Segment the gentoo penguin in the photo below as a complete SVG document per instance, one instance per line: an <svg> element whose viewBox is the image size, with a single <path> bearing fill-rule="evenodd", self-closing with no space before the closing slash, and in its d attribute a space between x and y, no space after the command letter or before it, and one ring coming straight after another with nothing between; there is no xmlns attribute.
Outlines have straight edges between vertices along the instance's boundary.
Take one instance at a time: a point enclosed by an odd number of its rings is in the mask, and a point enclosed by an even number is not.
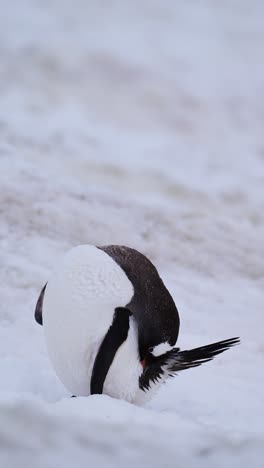
<svg viewBox="0 0 264 468"><path fill-rule="evenodd" d="M238 337L190 350L182 351L175 347L179 330L179 315L173 299L159 275L155 267L147 257L132 248L115 245L100 247L89 245L80 245L70 250L57 265L48 282L42 290L36 306L35 319L39 324L43 324L49 355L59 378L74 396L86 396L92 394L105 394L139 404L149 399L166 379L175 375L182 370L201 365L239 342Z"/></svg>

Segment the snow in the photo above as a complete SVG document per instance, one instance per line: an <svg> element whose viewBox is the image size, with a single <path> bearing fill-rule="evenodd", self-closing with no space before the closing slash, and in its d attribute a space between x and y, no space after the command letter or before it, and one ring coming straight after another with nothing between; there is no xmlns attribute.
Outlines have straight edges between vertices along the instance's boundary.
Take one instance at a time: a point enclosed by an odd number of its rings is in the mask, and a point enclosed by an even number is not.
<svg viewBox="0 0 264 468"><path fill-rule="evenodd" d="M112 466L219 467L262 467L264 452L263 297L264 275L264 201L263 78L264 3L257 0L188 1L160 0L111 1L107 2L14 0L2 6L0 17L0 182L1 186L0 221L0 464L4 467ZM235 336L241 336L241 345L217 357L212 363L184 372L164 386L152 402L140 407L104 396L72 399L55 375L48 358L42 328L33 321L34 308L40 291L60 255L73 246L81 243L130 245L148 255L158 268L179 309L181 326L178 344L186 349Z"/></svg>

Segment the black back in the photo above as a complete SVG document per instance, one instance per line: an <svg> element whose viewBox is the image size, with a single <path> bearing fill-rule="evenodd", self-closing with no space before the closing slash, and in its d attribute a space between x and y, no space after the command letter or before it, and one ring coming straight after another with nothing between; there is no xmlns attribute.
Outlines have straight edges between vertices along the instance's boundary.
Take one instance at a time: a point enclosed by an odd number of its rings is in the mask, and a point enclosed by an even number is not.
<svg viewBox="0 0 264 468"><path fill-rule="evenodd" d="M139 353L142 361L149 349L163 342L167 341L173 347L177 341L179 330L179 315L175 304L169 292L160 277L155 267L148 258L134 249L125 246L111 245L110 246L98 247L112 257L123 270L134 287L134 294L130 302L126 306L131 312L136 319L138 325L139 335Z"/></svg>

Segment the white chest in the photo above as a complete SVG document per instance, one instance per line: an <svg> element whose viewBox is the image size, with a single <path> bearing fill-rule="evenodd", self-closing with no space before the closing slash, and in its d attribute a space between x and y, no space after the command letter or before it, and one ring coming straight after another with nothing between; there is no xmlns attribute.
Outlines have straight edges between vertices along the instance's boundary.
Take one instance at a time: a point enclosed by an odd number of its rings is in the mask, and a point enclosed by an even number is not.
<svg viewBox="0 0 264 468"><path fill-rule="evenodd" d="M91 374L95 357L102 341L112 322L114 313L116 307L124 307L129 303L134 293L132 285L123 271L106 253L90 245L76 247L66 254L56 267L48 283L45 293L43 308L43 323L49 355L58 376L67 388L75 395L89 395ZM138 389L138 378L142 370L138 357L138 346L137 327L133 318L130 318L130 328L128 338L119 349L110 368L104 384L104 393L114 397L123 398L133 402Z"/></svg>

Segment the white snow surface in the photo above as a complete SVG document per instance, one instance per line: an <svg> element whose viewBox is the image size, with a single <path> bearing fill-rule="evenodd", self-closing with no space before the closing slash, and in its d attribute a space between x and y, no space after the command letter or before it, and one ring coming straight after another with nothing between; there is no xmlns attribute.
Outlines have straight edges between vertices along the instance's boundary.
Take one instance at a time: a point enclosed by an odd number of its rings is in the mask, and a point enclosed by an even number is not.
<svg viewBox="0 0 264 468"><path fill-rule="evenodd" d="M4 468L53 467L140 467L261 468L264 456L264 318L263 314L264 260L264 94L263 27L264 3L258 0L168 0L100 1L74 0L14 0L1 3L0 16L0 281L0 466ZM33 320L34 308L40 291L60 255L71 247L83 243L128 245L142 251L154 262L176 301L182 319L178 345L185 349L236 336L241 336L241 344L202 367L184 372L163 386L153 401L142 407L105 396L72 399L58 379L49 361L42 328Z"/></svg>

